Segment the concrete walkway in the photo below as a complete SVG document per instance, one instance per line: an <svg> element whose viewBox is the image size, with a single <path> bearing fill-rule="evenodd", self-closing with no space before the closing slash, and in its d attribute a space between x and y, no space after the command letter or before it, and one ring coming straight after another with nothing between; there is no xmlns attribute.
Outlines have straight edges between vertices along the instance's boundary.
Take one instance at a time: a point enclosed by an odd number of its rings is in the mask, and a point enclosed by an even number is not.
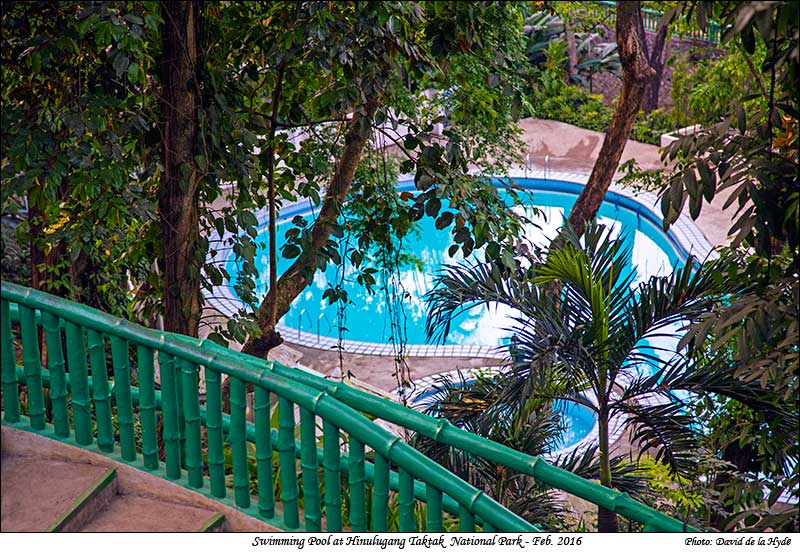
<svg viewBox="0 0 800 553"><path fill-rule="evenodd" d="M550 157L550 164L553 171L590 174L601 149L604 133L584 129L568 124L555 121L529 118L520 121L520 126L523 131L522 139L526 146L526 153L530 155L535 168L543 169L546 155ZM736 206L730 206L725 210L721 209L731 192L726 190L716 196L711 204L704 204L699 217L695 222L713 247L730 244L727 232L731 228ZM659 147L630 140L627 143L620 161L620 166L633 158L642 170L658 170L664 168ZM618 171L615 178L618 179L624 176L624 172Z"/></svg>

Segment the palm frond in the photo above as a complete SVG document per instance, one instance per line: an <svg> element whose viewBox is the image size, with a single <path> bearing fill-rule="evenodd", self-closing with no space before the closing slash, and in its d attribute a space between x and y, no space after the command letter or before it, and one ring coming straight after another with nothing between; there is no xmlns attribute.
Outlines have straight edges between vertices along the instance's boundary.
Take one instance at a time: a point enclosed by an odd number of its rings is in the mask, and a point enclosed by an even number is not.
<svg viewBox="0 0 800 553"><path fill-rule="evenodd" d="M516 308L520 303L521 298L537 294L536 290L523 279L514 279L508 269L500 263L474 263L448 266L434 278L434 288L423 297L428 304L428 311L426 325L426 336L429 341L443 343L449 333L452 319L475 306L483 304L497 303Z"/></svg>

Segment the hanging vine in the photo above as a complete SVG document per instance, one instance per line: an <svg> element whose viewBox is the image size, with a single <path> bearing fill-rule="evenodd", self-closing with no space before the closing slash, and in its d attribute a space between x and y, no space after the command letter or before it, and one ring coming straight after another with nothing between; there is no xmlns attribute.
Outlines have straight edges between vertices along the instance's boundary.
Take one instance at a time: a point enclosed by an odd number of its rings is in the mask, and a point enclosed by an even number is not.
<svg viewBox="0 0 800 553"><path fill-rule="evenodd" d="M389 342L392 346L394 363L394 374L402 403L406 405L414 390L414 386L406 356L407 336L407 319L405 311L405 300L408 295L403 285L400 275L402 244L403 238L401 233L396 236L397 244L392 233L386 233L385 247L381 248L380 262L382 271L383 286L390 328ZM394 189L395 183L390 181L390 176L387 166L386 149L381 147L381 175L384 187Z"/></svg>

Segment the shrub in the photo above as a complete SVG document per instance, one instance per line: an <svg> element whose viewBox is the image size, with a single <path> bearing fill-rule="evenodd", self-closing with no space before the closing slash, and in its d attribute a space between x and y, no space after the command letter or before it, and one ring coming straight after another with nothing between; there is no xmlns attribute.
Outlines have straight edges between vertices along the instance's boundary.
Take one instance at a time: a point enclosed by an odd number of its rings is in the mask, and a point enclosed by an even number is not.
<svg viewBox="0 0 800 553"><path fill-rule="evenodd" d="M660 136L671 131L675 130L678 126L672 114L658 109L647 114L640 112L632 130L630 138L640 142L656 145L660 145Z"/></svg>
<svg viewBox="0 0 800 553"><path fill-rule="evenodd" d="M708 125L715 124L731 111L733 107L748 95L758 91L756 84L744 58L747 54L732 48L717 59L695 60L688 56L681 57L674 61L672 83L673 113L677 128L695 124ZM757 50L753 56L752 62L756 67L760 65L764 55L763 51Z"/></svg>
<svg viewBox="0 0 800 553"><path fill-rule="evenodd" d="M538 90L534 90L533 97L531 101L536 117L564 122L595 131L605 132L609 126L613 110L604 104L600 95L590 94L579 86L563 84L554 95L548 95ZM552 93L555 87L550 87Z"/></svg>

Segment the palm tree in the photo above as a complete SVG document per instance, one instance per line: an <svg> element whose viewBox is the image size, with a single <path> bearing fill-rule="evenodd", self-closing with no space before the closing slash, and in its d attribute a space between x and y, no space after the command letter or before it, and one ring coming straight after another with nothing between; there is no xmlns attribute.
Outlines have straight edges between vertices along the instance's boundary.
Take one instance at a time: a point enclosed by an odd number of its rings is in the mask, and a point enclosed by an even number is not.
<svg viewBox="0 0 800 553"><path fill-rule="evenodd" d="M508 409L497 397L502 389L497 386L497 373L474 372L453 377L447 374L438 378L432 390L425 390L425 400L419 402L428 415L449 420L452 424L527 454L538 456L546 454L555 448L565 428L560 413L552 409L552 402L545 398L531 397L527 399L523 408L518 410ZM421 435L416 435L412 443L417 449L480 489L485 491L512 511L546 531L571 531L579 523L565 506L565 496L526 475L496 464L490 459L479 458ZM599 466L596 458L597 446L593 446L583 449L576 449L551 459L551 463L587 479L596 480L599 474ZM614 487L640 499L647 490L635 467L622 456L611 458Z"/></svg>
<svg viewBox="0 0 800 553"><path fill-rule="evenodd" d="M653 450L657 459L663 459L676 474L686 474L691 467L692 453L698 445L699 429L686 407L697 394L720 394L760 408L776 410L775 406L760 401L757 385L738 381L724 365L724 360L689 340L689 346L677 351L649 345L646 340L667 336L675 337L676 329L702 318L723 295L725 286L711 277L713 270L695 269L692 261L667 276L652 277L634 287L635 273L629 269L630 251L625 247L626 239L612 239L609 229L592 223L587 229L582 241L565 229L563 245L551 247L543 258L518 259L515 272L498 263L481 263L450 266L436 278L436 287L426 296L429 303L427 330L429 340L445 340L452 317L479 304L503 304L515 309L513 363L501 378L496 379L491 412L522 411L531 398L559 399L584 405L595 412L598 422L599 481L608 488L614 486L608 424L612 418L623 415L635 446ZM598 514L599 531L616 531L617 525L615 513L601 508Z"/></svg>

